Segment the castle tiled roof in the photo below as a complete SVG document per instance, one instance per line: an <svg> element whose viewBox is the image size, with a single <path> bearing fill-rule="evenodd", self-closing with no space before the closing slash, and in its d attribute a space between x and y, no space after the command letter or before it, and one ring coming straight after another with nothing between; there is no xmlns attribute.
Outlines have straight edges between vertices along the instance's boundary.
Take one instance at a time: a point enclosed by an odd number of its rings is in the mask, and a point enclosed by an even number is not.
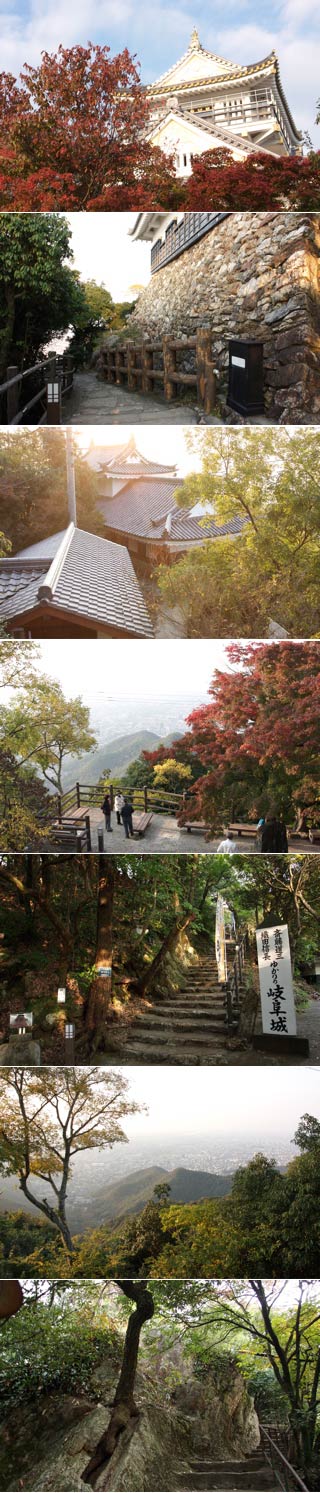
<svg viewBox="0 0 320 1493"><path fill-rule="evenodd" d="M174 464L156 462L142 455L138 450L133 436L125 445L113 447L101 446L93 446L88 453L87 459L92 468L100 474L130 479L131 477L150 476L174 475L176 469Z"/></svg>
<svg viewBox="0 0 320 1493"><path fill-rule="evenodd" d="M181 542L186 541L203 544L207 538L217 538L240 533L243 526L243 519L239 517L229 520L223 525L218 524L209 516L204 526L203 521L205 515L195 515L191 509L180 509L174 501L174 493L180 488L176 478L159 484L144 480L127 484L115 497L100 504L100 508L107 527L122 533L148 539L157 539L166 538L168 542Z"/></svg>
<svg viewBox="0 0 320 1493"><path fill-rule="evenodd" d="M143 596L126 547L75 528L72 522L64 533L52 537L49 542L43 541L11 559L0 560L0 619L10 624L10 619L22 617L36 609L48 607L58 615L66 613L81 623L87 621L129 636L152 637L152 627Z"/></svg>

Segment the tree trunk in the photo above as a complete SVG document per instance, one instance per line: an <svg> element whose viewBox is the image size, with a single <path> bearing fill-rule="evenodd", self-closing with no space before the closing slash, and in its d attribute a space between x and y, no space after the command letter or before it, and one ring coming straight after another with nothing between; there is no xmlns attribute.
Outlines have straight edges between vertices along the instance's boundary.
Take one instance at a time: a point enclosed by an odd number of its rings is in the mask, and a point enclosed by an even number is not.
<svg viewBox="0 0 320 1493"><path fill-rule="evenodd" d="M15 297L15 291L13 285L6 284L4 288L4 297L6 305L6 321L0 339L0 378L1 382L6 380L6 372L8 363L11 361L11 352L14 335L15 313L16 308Z"/></svg>
<svg viewBox="0 0 320 1493"><path fill-rule="evenodd" d="M51 1208L50 1204L44 1199L40 1200L33 1195L28 1186L26 1177L20 1177L19 1185L24 1195L54 1226L59 1232L63 1242L64 1247L68 1256L73 1254L74 1249L71 1235L65 1218L64 1209L62 1210Z"/></svg>
<svg viewBox="0 0 320 1493"><path fill-rule="evenodd" d="M139 994L144 996L154 978L157 974L165 957L174 949L180 935L188 926L192 920L193 916L191 911L183 920L176 919L170 931L166 936L158 952L150 965L146 969L141 976L139 980Z"/></svg>
<svg viewBox="0 0 320 1493"><path fill-rule="evenodd" d="M102 1468L112 1456L121 1433L139 1413L134 1400L134 1389L136 1374L141 1330L144 1323L152 1318L154 1311L154 1300L144 1281L138 1282L119 1280L116 1283L124 1294L135 1303L135 1310L130 1316L125 1337L122 1365L114 1399L112 1412L107 1429L100 1439L82 1475L82 1480L94 1486Z"/></svg>
<svg viewBox="0 0 320 1493"><path fill-rule="evenodd" d="M106 967L112 972L113 933L113 912L115 881L115 871L108 856L102 856L99 861L99 877L97 923L97 936L95 965L97 969ZM104 1046L106 1041L106 1025L109 1017L112 988L112 973L105 976L95 973L90 989L87 1002L85 1016L85 1027L91 1053L96 1052L99 1048Z"/></svg>
<svg viewBox="0 0 320 1493"><path fill-rule="evenodd" d="M3 1320L8 1318L17 1313L23 1305L23 1293L20 1283L15 1279L0 1280L0 1319Z"/></svg>

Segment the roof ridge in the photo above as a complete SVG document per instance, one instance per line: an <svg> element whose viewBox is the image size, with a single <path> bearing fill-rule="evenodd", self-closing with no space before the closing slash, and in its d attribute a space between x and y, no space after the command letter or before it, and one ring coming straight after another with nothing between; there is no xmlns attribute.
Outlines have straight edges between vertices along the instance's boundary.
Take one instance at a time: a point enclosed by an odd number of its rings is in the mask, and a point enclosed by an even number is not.
<svg viewBox="0 0 320 1493"><path fill-rule="evenodd" d="M40 586L38 592L39 599L49 601L53 599L54 593L59 580L73 538L76 531L72 520L66 530L60 545L53 560L52 561L45 580Z"/></svg>

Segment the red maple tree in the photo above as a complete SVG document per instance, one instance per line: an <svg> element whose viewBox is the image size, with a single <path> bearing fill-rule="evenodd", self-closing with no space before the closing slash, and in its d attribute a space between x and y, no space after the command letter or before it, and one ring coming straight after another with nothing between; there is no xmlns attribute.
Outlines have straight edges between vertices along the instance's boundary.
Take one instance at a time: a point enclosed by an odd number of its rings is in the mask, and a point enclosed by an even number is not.
<svg viewBox="0 0 320 1493"><path fill-rule="evenodd" d="M174 194L176 180L171 159L150 146L146 137L149 119L147 98L141 84L137 64L126 49L111 59L110 48L89 44L85 47L59 48L57 54L44 53L38 67L24 66L19 85L12 75L0 74L0 135L3 142L0 154L0 206L9 210L49 210L56 209L115 210L151 204L167 207L168 193Z"/></svg>
<svg viewBox="0 0 320 1493"><path fill-rule="evenodd" d="M312 152L307 156L277 157L267 153L252 153L242 161L235 161L230 151L215 149L194 158L192 175L187 184L184 206L189 210L206 209L213 200L217 210L263 210L288 208L314 210L320 207L320 152Z"/></svg>
<svg viewBox="0 0 320 1493"><path fill-rule="evenodd" d="M320 807L319 771L320 767L320 740L319 717L320 695L320 645L316 642L289 642L248 644L232 643L227 649L229 668L224 672L216 670L210 687L211 703L194 710L188 719L189 732L179 742L179 750L202 763L205 772L194 786L185 817L203 818L210 827L229 814L254 819L259 808L281 807L289 815L296 805L313 806L315 817L319 817Z"/></svg>
<svg viewBox="0 0 320 1493"><path fill-rule="evenodd" d="M141 84L139 66L126 48L112 59L109 47L89 44L85 47L59 48L56 54L43 53L39 66L24 65L19 82L10 74L0 74L0 209L9 211L72 210L100 211L149 208L196 208L206 207L213 199L217 209L302 208L313 211L320 205L320 154L312 153L306 157L277 158L265 153L251 154L244 162L235 162L228 150L213 150L194 158L192 175L188 182L176 177L174 160L148 142L149 108L147 93Z"/></svg>

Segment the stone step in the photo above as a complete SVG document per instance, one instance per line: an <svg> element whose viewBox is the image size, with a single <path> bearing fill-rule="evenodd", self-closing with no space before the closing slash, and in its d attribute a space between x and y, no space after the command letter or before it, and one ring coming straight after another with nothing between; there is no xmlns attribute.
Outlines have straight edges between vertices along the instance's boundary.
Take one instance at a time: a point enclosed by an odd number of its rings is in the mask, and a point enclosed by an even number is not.
<svg viewBox="0 0 320 1493"><path fill-rule="evenodd" d="M218 1034L216 1044L207 1042L200 1050L195 1044L188 1047L186 1044L168 1047L164 1046L160 1047L143 1046L142 1041L140 1046L136 1042L131 1046L129 1042L124 1047L120 1047L117 1055L116 1050L112 1049L112 1062L116 1061L117 1056L120 1064L170 1065L177 1066L187 1064L191 1066L215 1064L218 1053L225 1054L225 1044L222 1036L218 1040Z"/></svg>
<svg viewBox="0 0 320 1493"><path fill-rule="evenodd" d="M155 1023L136 1025L132 1025L128 1039L130 1043L143 1040L147 1043L158 1042L161 1046L166 1045L177 1036L182 1045L189 1044L194 1044L205 1047L208 1043L208 1039L217 1036L227 1036L228 1029L223 1021L210 1022L210 1030L204 1033L203 1028L197 1027L191 1023L182 1025L178 1023L172 1023L170 1027L162 1027Z"/></svg>
<svg viewBox="0 0 320 1493"><path fill-rule="evenodd" d="M235 1458L230 1460L214 1458L215 1459L193 1457L190 1461L189 1466L189 1470L208 1472L238 1472L255 1470L265 1468L265 1462L261 1452L257 1452L241 1460Z"/></svg>
<svg viewBox="0 0 320 1493"><path fill-rule="evenodd" d="M137 1013L135 1016L131 1025L131 1029L137 1025L143 1024L147 1028L148 1026L159 1027L160 1030L170 1027L174 1027L190 1029L195 1026L200 1026L203 1032L202 1022L205 1022L206 1031L209 1031L212 1025L220 1024L224 1022L226 1018L225 1008L220 1008L205 1014L193 1010L162 1013L152 1010L147 1013Z"/></svg>
<svg viewBox="0 0 320 1493"><path fill-rule="evenodd" d="M187 1493L191 1490L196 1490L196 1493L219 1493L238 1493L238 1489L246 1493L263 1493L263 1490L272 1490L273 1484L270 1471L266 1466L256 1470L243 1470L243 1472L214 1470L204 1473L193 1471L185 1474L181 1487Z"/></svg>

